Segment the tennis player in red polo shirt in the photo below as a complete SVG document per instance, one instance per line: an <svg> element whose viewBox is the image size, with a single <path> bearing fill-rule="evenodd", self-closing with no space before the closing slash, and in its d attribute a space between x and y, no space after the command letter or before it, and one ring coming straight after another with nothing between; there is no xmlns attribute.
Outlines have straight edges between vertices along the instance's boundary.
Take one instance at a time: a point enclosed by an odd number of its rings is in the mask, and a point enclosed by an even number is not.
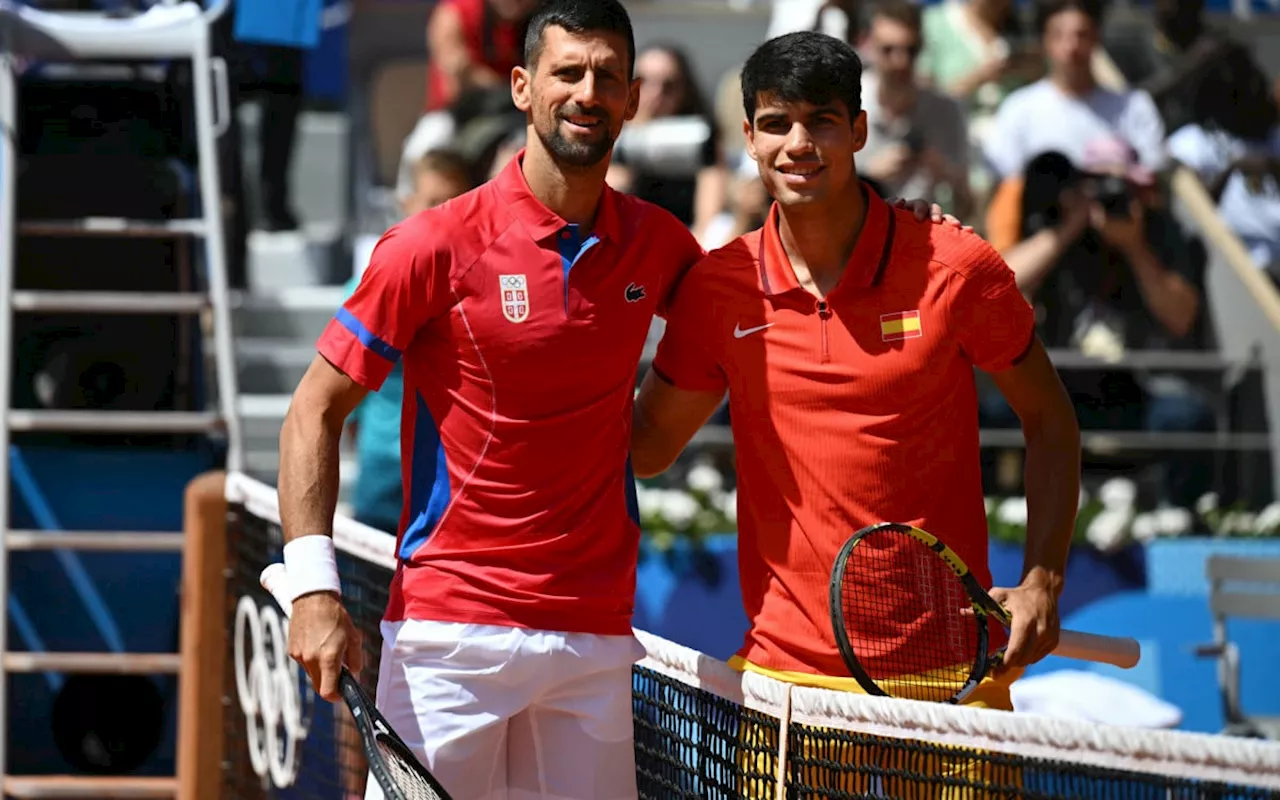
<svg viewBox="0 0 1280 800"><path fill-rule="evenodd" d="M338 487L337 460L341 424L366 392L378 389L397 360L405 362L402 440L405 501L398 533L398 560L384 622L376 704L453 796L468 800L536 798L635 798L631 709L631 665L644 653L631 629L639 530L634 518L634 481L628 470L629 424L637 367L651 322L677 276L703 255L692 235L672 214L605 186L611 146L636 107L639 84L631 78L635 44L628 15L616 0L551 0L530 21L523 67L512 72L513 100L529 117L528 146L493 182L393 227L376 246L367 273L318 342L319 354L294 395L281 437L280 500L286 538L284 556L294 595L289 648L326 699L335 700L337 669L342 659L359 666L358 639L341 604L330 534Z"/></svg>
<svg viewBox="0 0 1280 800"><path fill-rule="evenodd" d="M1028 544L1022 584L992 591L1014 615L1007 660L1013 668L1040 659L1054 647L1059 629L1056 607L1077 506L1079 461L1078 433L1071 404L1033 329L1033 314L1001 258L976 234L953 226L922 224L881 200L856 176L854 155L865 144L867 120L860 108L861 64L850 46L822 34L803 32L772 39L755 51L742 72L748 150L775 202L763 227L712 253L690 270L678 288L658 354L636 401L632 458L637 474L646 477L667 468L728 392L737 461L741 587L751 627L734 664L791 681L859 691L837 652L828 609L828 579L840 546L857 529L882 520L915 524L944 538L989 588L974 366L989 373L1022 420L1027 447ZM1009 708L1010 669L970 695L973 704Z"/></svg>

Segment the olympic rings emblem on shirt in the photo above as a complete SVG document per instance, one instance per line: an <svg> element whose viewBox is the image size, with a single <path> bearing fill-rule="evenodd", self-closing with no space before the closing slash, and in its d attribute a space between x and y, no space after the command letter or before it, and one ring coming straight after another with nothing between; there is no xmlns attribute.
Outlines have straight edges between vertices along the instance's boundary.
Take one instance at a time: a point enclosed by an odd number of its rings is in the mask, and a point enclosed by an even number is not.
<svg viewBox="0 0 1280 800"><path fill-rule="evenodd" d="M310 717L304 717L304 707L310 707L314 702L310 689L300 678L300 669L287 654L288 624L274 607L262 606L251 596L242 596L237 606L234 627L234 663L236 688L240 706L246 718L246 735L251 765L257 776L268 778L276 788L288 788L297 779L300 756L298 744L307 737Z"/></svg>

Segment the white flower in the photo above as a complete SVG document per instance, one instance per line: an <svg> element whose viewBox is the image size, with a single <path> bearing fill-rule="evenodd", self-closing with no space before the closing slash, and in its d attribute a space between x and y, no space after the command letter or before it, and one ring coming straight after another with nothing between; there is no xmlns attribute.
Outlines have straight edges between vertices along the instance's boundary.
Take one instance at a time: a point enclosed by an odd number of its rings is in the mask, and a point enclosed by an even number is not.
<svg viewBox="0 0 1280 800"><path fill-rule="evenodd" d="M1097 549L1104 552L1109 552L1117 549L1124 544L1126 531L1132 517L1132 511L1128 508L1106 508L1091 520L1086 532L1086 538Z"/></svg>
<svg viewBox="0 0 1280 800"><path fill-rule="evenodd" d="M1257 529L1256 522L1257 515L1253 512L1238 512L1235 517L1234 532L1238 534L1250 535L1255 534Z"/></svg>
<svg viewBox="0 0 1280 800"><path fill-rule="evenodd" d="M1131 527L1131 533L1134 539L1143 544L1150 542L1161 533L1160 520L1156 512L1144 512L1134 516Z"/></svg>
<svg viewBox="0 0 1280 800"><path fill-rule="evenodd" d="M1026 525L1028 517L1026 497L1009 497L1002 501L997 510L997 518L1004 523L1014 525Z"/></svg>
<svg viewBox="0 0 1280 800"><path fill-rule="evenodd" d="M1089 496L1085 489L1082 486L1079 491L1077 512L1078 511L1082 510L1087 504L1089 500Z"/></svg>
<svg viewBox="0 0 1280 800"><path fill-rule="evenodd" d="M1232 511L1222 513L1213 529L1213 535L1218 536L1229 536L1233 533L1235 526L1236 512Z"/></svg>
<svg viewBox="0 0 1280 800"><path fill-rule="evenodd" d="M1218 508L1219 497L1216 493L1210 492L1202 496L1196 503L1196 511L1202 516L1206 516Z"/></svg>
<svg viewBox="0 0 1280 800"><path fill-rule="evenodd" d="M637 501L640 514L642 518L650 517L657 514L661 513L664 493L663 490L649 488L642 485L637 485Z"/></svg>
<svg viewBox="0 0 1280 800"><path fill-rule="evenodd" d="M737 521L737 507L738 497L737 490L735 489L720 497L720 510L728 521L734 525Z"/></svg>
<svg viewBox="0 0 1280 800"><path fill-rule="evenodd" d="M1272 503L1265 508L1258 516L1255 521L1257 528L1260 533L1274 533L1280 526L1280 503Z"/></svg>
<svg viewBox="0 0 1280 800"><path fill-rule="evenodd" d="M1256 515L1250 512L1228 511L1223 514L1214 533L1219 536L1230 536L1242 534L1253 534L1256 530Z"/></svg>
<svg viewBox="0 0 1280 800"><path fill-rule="evenodd" d="M1131 480L1119 476L1106 481L1099 489L1099 498L1106 509L1131 509L1134 505L1137 494L1136 484Z"/></svg>
<svg viewBox="0 0 1280 800"><path fill-rule="evenodd" d="M1159 535L1168 536L1181 536L1191 532L1194 522L1193 514L1186 508L1169 507L1161 509L1155 512L1156 520L1156 527ZM1137 525L1135 520L1134 534L1137 538Z"/></svg>
<svg viewBox="0 0 1280 800"><path fill-rule="evenodd" d="M693 520L699 510L699 506L696 500L686 493L676 490L663 492L661 511L662 517L673 527L679 530L687 527Z"/></svg>
<svg viewBox="0 0 1280 800"><path fill-rule="evenodd" d="M720 490L724 484L723 476L715 467L708 463L703 462L697 464L691 468L687 476L687 483L690 489L708 494L714 493Z"/></svg>

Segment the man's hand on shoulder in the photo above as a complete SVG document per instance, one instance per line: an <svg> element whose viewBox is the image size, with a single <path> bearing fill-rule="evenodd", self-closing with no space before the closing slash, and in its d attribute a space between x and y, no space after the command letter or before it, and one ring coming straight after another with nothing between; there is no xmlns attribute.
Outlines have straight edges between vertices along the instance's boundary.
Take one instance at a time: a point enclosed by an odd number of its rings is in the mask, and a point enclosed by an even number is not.
<svg viewBox="0 0 1280 800"><path fill-rule="evenodd" d="M887 202L893 207L911 211L918 222L931 221L935 224L947 224L970 233L974 230L972 226L966 226L957 218L949 214L944 214L943 210L940 205L921 199L908 200L901 198L888 198Z"/></svg>

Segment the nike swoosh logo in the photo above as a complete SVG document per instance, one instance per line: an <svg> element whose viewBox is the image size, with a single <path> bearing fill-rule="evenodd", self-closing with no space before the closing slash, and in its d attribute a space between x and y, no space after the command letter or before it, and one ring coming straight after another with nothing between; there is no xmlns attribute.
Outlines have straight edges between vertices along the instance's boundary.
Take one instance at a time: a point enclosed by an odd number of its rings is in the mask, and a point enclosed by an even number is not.
<svg viewBox="0 0 1280 800"><path fill-rule="evenodd" d="M733 333L734 339L741 339L754 333L762 331L773 326L775 323L766 324L746 329L741 329L740 324L736 325Z"/></svg>

